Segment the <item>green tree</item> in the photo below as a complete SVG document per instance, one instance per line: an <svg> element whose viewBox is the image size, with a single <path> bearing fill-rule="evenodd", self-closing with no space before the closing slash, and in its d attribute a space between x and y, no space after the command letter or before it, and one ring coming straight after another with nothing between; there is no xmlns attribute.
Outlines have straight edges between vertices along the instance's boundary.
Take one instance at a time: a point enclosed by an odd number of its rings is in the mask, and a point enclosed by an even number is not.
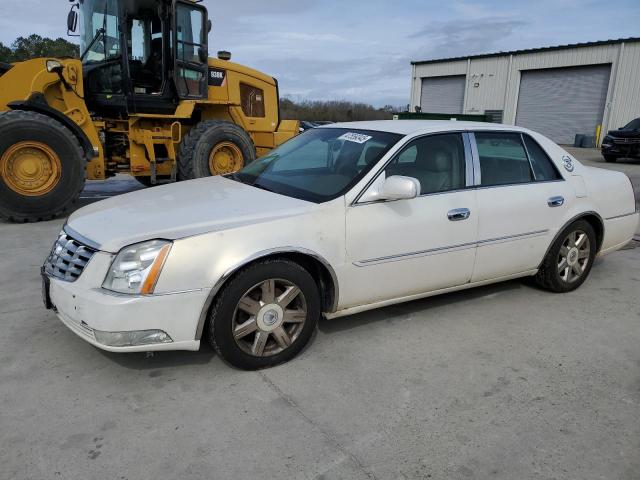
<svg viewBox="0 0 640 480"><path fill-rule="evenodd" d="M11 63L13 60L13 53L11 49L0 42L0 62Z"/></svg>
<svg viewBox="0 0 640 480"><path fill-rule="evenodd" d="M280 107L283 118L313 121L347 121L376 120L389 119L393 118L393 114L403 110L399 107L394 107L390 105L386 105L380 109L368 104L343 101L315 101L305 100L298 102L286 97L281 99L280 103Z"/></svg>
<svg viewBox="0 0 640 480"><path fill-rule="evenodd" d="M10 48L0 43L0 61L5 62L17 62L40 57L79 57L79 47L62 38L54 39L47 38L36 34L33 34L27 37L20 37L14 41Z"/></svg>
<svg viewBox="0 0 640 480"><path fill-rule="evenodd" d="M33 34L28 37L19 37L12 45L15 61L21 61L33 58L52 56L53 57L79 57L79 47L62 38L55 39L55 40L37 35Z"/></svg>

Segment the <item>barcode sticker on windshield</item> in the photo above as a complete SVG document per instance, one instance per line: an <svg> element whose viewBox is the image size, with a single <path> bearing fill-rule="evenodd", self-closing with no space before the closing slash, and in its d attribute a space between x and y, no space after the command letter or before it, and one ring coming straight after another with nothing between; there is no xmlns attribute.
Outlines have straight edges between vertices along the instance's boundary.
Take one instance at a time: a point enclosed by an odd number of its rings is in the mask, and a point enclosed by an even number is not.
<svg viewBox="0 0 640 480"><path fill-rule="evenodd" d="M366 142L372 138L371 136L366 135L353 132L348 132L339 137L338 139L357 143L362 144Z"/></svg>

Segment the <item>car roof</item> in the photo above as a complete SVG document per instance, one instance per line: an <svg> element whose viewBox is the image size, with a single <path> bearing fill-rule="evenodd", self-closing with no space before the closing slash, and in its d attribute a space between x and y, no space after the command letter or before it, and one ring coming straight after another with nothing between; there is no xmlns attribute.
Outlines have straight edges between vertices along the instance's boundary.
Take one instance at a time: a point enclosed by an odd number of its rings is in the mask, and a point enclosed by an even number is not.
<svg viewBox="0 0 640 480"><path fill-rule="evenodd" d="M454 121L449 120L379 120L373 121L344 122L320 126L316 128L338 128L347 129L368 130L410 135L426 133L467 130L504 130L520 132L528 131L527 129L511 125L482 122Z"/></svg>

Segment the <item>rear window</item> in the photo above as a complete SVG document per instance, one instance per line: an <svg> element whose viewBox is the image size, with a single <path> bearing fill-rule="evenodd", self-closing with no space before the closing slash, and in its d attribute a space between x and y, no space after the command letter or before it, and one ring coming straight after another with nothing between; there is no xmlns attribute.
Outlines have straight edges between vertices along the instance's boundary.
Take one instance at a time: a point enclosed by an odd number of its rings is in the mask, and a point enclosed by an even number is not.
<svg viewBox="0 0 640 480"><path fill-rule="evenodd" d="M536 181L551 181L560 179L561 177L551 160L539 144L528 135L523 135L524 140L531 162Z"/></svg>
<svg viewBox="0 0 640 480"><path fill-rule="evenodd" d="M525 183L532 182L534 178L524 146L519 133L497 132L477 132L475 134L481 170L481 185L490 186Z"/></svg>

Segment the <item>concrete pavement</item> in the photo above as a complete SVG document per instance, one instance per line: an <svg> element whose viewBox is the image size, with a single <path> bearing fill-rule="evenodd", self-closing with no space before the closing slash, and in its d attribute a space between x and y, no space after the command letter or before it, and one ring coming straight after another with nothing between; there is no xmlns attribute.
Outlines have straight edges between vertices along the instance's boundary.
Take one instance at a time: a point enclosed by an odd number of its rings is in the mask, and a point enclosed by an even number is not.
<svg viewBox="0 0 640 480"><path fill-rule="evenodd" d="M322 323L311 345L293 362L262 372L241 372L226 366L207 345L201 351L119 355L102 352L77 337L41 306L38 270L64 220L29 225L0 225L0 479L488 479L639 479L640 468L640 248L633 246L598 261L585 285L571 294L553 295L516 281L414 302ZM595 157L591 161L607 168L628 168L637 180L640 164L601 165ZM95 186L87 197L119 186Z"/></svg>

